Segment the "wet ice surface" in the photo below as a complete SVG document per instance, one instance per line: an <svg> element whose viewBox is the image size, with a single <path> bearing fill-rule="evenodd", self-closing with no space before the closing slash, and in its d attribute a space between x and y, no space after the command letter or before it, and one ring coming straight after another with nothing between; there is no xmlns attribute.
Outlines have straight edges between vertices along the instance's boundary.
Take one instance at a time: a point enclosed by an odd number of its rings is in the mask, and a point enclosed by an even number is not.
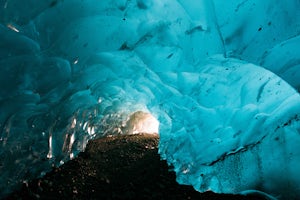
<svg viewBox="0 0 300 200"><path fill-rule="evenodd" d="M0 128L0 170L1 175L0 196L4 195L17 185L30 178L43 175L53 164L57 165L73 158L80 151L84 150L88 140L110 134L135 133L150 125L144 121L135 126L132 122L144 117L133 117L135 112L151 113L159 122L160 144L160 155L173 165L180 183L192 185L199 191L212 190L216 192L235 193L252 190L259 190L283 199L294 199L299 196L299 177L300 153L296 146L299 142L299 69L299 47L300 16L297 11L300 3L296 0L274 4L272 0L262 1L249 0L243 1L185 1L133 0L102 1L90 0L41 1L31 0L25 4L19 0L0 1L0 86ZM157 129L152 127L149 132Z"/></svg>

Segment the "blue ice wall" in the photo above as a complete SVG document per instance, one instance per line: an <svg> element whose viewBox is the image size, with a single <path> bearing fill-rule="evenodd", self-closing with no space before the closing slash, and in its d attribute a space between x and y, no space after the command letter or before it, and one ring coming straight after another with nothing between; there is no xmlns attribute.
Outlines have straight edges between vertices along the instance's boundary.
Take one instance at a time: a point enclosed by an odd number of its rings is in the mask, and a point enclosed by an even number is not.
<svg viewBox="0 0 300 200"><path fill-rule="evenodd" d="M300 165L299 134L300 98L299 94L300 82L299 62L300 2L296 0L286 2L266 0L215 1L203 0L196 1L190 0L42 0L0 0L0 197L5 195L25 181L44 174L53 165L59 165L72 158L80 151L84 150L88 140L110 134L128 134L130 115L137 111L149 112L160 121L160 138L159 153L176 171L178 182L191 185L200 192L210 190L221 193L252 193L255 189L283 199L297 199L300 195L300 181L298 169Z"/></svg>

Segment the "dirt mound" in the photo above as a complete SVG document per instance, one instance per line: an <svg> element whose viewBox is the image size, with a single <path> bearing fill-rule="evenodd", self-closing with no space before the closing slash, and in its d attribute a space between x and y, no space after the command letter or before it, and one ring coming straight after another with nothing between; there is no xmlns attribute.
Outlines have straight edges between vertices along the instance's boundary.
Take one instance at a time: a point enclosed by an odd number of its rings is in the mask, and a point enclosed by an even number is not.
<svg viewBox="0 0 300 200"><path fill-rule="evenodd" d="M236 195L231 195L215 194L211 192L201 193L197 192L190 186L179 185L175 180L175 175L167 165L165 161L161 161L159 156L157 147L159 139L157 135L137 134L139 135L129 135L108 137L90 141L85 152L80 153L78 157L70 161L46 174L43 178L34 180L24 185L21 190L14 193L7 198L10 199L198 199L220 200L228 199L232 200L239 199L263 199L258 197L248 197Z"/></svg>

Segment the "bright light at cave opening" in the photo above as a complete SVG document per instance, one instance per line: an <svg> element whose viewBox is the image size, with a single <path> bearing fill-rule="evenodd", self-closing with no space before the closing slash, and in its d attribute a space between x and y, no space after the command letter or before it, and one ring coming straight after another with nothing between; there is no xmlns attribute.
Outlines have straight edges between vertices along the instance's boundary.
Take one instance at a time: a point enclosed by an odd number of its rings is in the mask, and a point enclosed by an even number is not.
<svg viewBox="0 0 300 200"><path fill-rule="evenodd" d="M129 119L127 120L126 125L127 133L130 134L146 133L149 134L158 134L159 130L159 122L154 116L149 113L144 112L140 111L137 111L130 115Z"/></svg>

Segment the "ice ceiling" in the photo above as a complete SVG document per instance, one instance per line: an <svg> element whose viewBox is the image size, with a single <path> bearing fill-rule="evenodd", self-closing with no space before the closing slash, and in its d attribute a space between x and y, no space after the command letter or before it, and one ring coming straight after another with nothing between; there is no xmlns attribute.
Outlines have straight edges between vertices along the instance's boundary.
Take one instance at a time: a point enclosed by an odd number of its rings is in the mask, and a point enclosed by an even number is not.
<svg viewBox="0 0 300 200"><path fill-rule="evenodd" d="M131 124L141 117L159 125L160 141L159 152L174 168L179 183L193 185L195 189L202 192L209 190L220 193L247 193L256 190L284 199L295 199L300 196L300 126L299 122L300 112L300 36L300 2L296 0L283 1L267 0L197 0L42 0L0 0L0 179L0 197L6 194L22 182L44 174L54 164L63 163L84 149L89 139L110 134L133 133L145 130ZM148 132L155 132L157 128L153 127Z"/></svg>

